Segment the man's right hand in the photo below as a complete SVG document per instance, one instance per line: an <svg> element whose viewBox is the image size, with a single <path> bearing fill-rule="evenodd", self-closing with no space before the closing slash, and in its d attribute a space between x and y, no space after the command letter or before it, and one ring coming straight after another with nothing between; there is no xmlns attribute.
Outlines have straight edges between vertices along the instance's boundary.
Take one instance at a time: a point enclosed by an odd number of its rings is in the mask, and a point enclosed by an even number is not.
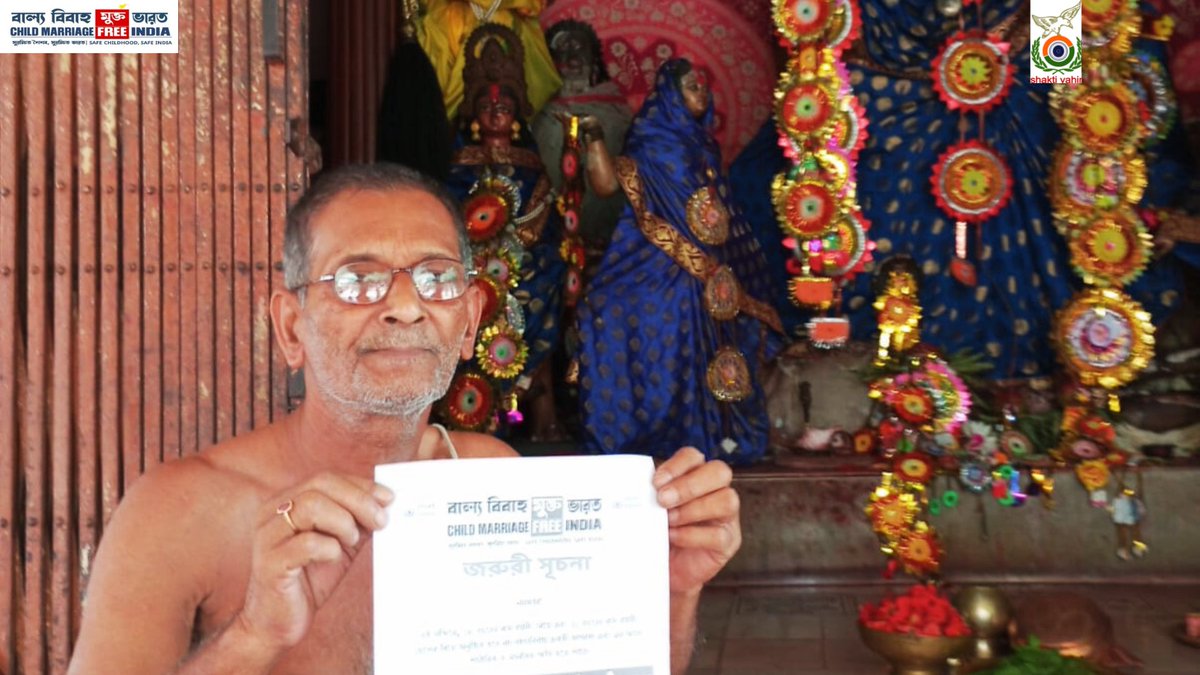
<svg viewBox="0 0 1200 675"><path fill-rule="evenodd" d="M389 489L368 479L353 476L325 473L280 493L262 506L253 543L250 579L243 607L232 627L256 643L257 651L270 658L299 643L308 631L315 613L331 595L372 533L387 523L385 508L395 498Z"/></svg>

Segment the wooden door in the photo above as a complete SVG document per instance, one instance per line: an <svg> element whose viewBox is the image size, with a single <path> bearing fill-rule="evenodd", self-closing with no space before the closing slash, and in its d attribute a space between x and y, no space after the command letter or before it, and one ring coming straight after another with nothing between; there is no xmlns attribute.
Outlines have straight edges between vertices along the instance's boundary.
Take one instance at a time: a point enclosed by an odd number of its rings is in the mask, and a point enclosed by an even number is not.
<svg viewBox="0 0 1200 675"><path fill-rule="evenodd" d="M270 293L283 282L279 267L286 210L307 186L307 0L180 0L178 55L0 55L0 674L65 673L95 548L122 494L145 471L266 422L287 408L285 367L273 346L268 311Z"/></svg>

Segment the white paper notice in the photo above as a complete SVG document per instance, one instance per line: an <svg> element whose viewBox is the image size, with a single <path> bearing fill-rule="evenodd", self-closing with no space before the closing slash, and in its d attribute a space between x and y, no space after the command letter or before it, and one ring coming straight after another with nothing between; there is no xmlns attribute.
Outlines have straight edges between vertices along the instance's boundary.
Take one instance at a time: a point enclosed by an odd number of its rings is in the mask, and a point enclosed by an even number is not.
<svg viewBox="0 0 1200 675"><path fill-rule="evenodd" d="M398 497L389 508L389 524L373 537L375 674L664 675L669 674L669 596L667 518L651 484L654 467L649 457L618 455L425 461L378 466L375 480L391 488Z"/></svg>

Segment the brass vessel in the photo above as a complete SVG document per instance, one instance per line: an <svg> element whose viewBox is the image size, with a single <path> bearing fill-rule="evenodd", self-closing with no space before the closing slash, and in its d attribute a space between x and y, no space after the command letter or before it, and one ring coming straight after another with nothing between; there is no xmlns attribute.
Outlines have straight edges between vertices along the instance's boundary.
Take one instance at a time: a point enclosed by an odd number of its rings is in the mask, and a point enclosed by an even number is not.
<svg viewBox="0 0 1200 675"><path fill-rule="evenodd" d="M872 650L890 663L893 675L946 675L948 671L947 659L965 654L969 650L973 640L971 636L957 637L933 637L878 631L867 628L860 623L859 628L864 643Z"/></svg>
<svg viewBox="0 0 1200 675"><path fill-rule="evenodd" d="M969 586L962 589L954 596L953 603L973 633L973 652L968 658L973 662L990 662L998 660L1009 653L1008 634L1009 626L1013 619L1013 609L1007 597L996 588L988 586Z"/></svg>

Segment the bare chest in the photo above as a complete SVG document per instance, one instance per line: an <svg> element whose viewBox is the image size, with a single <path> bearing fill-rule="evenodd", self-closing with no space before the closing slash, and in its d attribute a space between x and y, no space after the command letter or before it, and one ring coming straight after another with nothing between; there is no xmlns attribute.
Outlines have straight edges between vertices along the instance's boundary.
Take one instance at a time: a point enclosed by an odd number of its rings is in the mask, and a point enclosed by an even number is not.
<svg viewBox="0 0 1200 675"><path fill-rule="evenodd" d="M348 675L368 675L372 672L373 650L372 573L369 543L352 564L346 575L323 606L317 610L310 628L304 639L284 655L272 671L272 675L302 675L336 673ZM207 636L230 622L241 608L249 575L249 560L240 574L240 583L225 587L243 589L238 594L226 594L211 606L202 606L200 622L202 636Z"/></svg>

